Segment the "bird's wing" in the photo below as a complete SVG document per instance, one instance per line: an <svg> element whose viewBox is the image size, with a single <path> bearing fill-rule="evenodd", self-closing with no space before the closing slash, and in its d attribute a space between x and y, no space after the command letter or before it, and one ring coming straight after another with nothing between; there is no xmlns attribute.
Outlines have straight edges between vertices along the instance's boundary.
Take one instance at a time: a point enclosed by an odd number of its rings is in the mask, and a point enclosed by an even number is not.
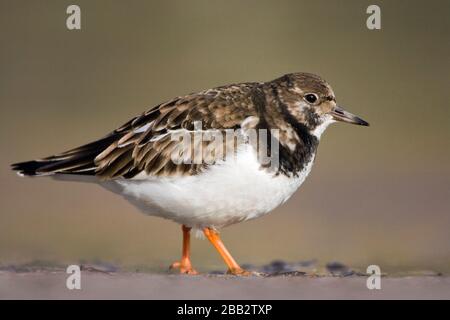
<svg viewBox="0 0 450 320"><path fill-rule="evenodd" d="M159 105L132 119L103 138L82 146L57 155L38 160L14 164L12 168L26 175L44 175L56 173L94 175L106 180L120 177L131 178L144 171L149 175L159 176L164 175L175 175L196 174L205 167L205 163L185 163L174 162L171 157L175 147L179 147L179 143L171 138L173 133L194 133L197 129L196 125L200 123L203 130L218 129L216 130L238 129L246 118L257 116L253 100L253 92L254 84L248 83L220 87L176 98L168 102Z"/></svg>

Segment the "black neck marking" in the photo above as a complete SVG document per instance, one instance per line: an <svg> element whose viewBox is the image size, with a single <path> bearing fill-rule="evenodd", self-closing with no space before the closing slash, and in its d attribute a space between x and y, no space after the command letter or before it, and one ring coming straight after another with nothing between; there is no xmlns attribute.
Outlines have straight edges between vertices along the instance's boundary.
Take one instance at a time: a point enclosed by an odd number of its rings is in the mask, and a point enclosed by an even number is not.
<svg viewBox="0 0 450 320"><path fill-rule="evenodd" d="M319 141L317 137L309 133L309 129L303 124L297 121L288 110L288 108L280 98L276 87L272 85L272 93L286 122L292 127L298 136L299 141L296 145L294 150L290 150L287 146L284 146L279 142L279 160L280 166L279 171L287 176L291 175L298 176L298 173L302 171L311 160L317 149Z"/></svg>

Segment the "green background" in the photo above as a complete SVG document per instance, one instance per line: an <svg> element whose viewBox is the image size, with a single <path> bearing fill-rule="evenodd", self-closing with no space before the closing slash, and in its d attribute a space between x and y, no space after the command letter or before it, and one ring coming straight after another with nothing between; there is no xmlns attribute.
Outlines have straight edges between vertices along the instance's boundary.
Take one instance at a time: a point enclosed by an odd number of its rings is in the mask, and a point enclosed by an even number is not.
<svg viewBox="0 0 450 320"><path fill-rule="evenodd" d="M122 199L95 186L53 181L49 179L21 179L8 169L11 163L49 155L90 141L103 135L149 107L179 95L234 82L270 80L285 73L303 71L319 74L333 85L339 103L371 123L369 129L336 123L324 134L314 169L304 185L287 203L266 217L227 228L223 232L223 239L239 262L261 264L277 258L290 261L316 259L322 264L336 259L359 269L376 263L384 270L431 269L450 272L450 195L449 104L450 38L449 1L234 1L214 0L174 1L34 1L0 0L0 265L19 264L38 260L65 263L84 261L104 261L127 266L141 266L160 270L179 257L181 237L179 227L171 222L143 215ZM220 258L207 241L193 241L194 265L201 270L224 269ZM66 7L74 2L81 7L82 31L69 31L66 27ZM382 30L370 32L366 27L366 8L371 4L381 5Z"/></svg>

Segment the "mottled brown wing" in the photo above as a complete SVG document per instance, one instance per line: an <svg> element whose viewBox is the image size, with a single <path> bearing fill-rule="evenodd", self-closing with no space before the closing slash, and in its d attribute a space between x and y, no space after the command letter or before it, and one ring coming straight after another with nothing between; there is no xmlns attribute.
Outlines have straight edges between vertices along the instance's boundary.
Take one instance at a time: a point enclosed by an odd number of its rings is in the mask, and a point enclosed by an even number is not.
<svg viewBox="0 0 450 320"><path fill-rule="evenodd" d="M65 152L41 159L12 164L12 169L23 175L36 176L58 174L89 175L95 175L105 180L120 177L131 178L144 171L150 175L178 175L195 174L205 168L205 164L174 163L171 159L171 155L176 143L170 139L172 132L177 131L195 132L194 123L201 120L202 129L215 129L222 130L239 128L243 120L256 114L252 96L256 83L245 83L220 87L176 98L166 103L159 105L132 119L103 138Z"/></svg>
<svg viewBox="0 0 450 320"><path fill-rule="evenodd" d="M238 129L245 118L257 115L252 100L252 90L254 85L250 83L221 87L177 98L156 107L133 119L114 132L120 136L95 157L95 174L103 179L112 179L118 177L131 178L144 171L149 175L159 176L188 175L196 174L208 166L206 162L197 163L191 158L196 156L193 150L179 154L182 159L189 153L190 161L173 161L173 154L177 154L180 149L180 143L173 140L172 135L176 133L181 134L190 134L192 141L191 148L197 147L200 142L203 148L194 148L204 153L208 148L208 141L197 141L193 136L198 130L193 126L200 123L203 130L219 129L223 134L225 129ZM228 152L230 144L224 144L223 155Z"/></svg>

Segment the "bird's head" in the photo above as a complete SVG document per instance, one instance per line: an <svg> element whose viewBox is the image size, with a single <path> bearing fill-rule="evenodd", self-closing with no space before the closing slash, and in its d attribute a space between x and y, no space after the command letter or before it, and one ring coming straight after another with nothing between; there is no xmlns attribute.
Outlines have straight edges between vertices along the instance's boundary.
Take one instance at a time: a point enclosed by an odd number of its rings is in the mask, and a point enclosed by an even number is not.
<svg viewBox="0 0 450 320"><path fill-rule="evenodd" d="M272 81L271 86L275 97L281 102L282 108L286 116L307 127L310 133L319 138L328 125L334 122L338 121L365 126L370 124L337 105L334 93L330 85L324 80L316 75L308 73L291 73Z"/></svg>

